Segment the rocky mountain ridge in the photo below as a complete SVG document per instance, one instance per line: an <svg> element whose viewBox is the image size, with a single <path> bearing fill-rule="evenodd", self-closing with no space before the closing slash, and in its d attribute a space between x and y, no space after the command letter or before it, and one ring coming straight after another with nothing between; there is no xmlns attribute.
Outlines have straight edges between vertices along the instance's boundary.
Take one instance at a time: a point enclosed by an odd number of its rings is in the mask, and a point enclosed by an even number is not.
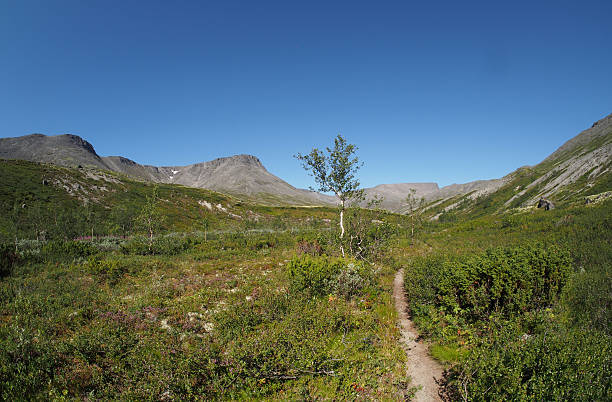
<svg viewBox="0 0 612 402"><path fill-rule="evenodd" d="M296 188L269 172L256 156L242 154L184 166L167 166L159 167L141 164L121 156L98 156L92 144L80 137L70 134L51 136L32 134L20 137L0 138L0 159L20 159L75 167L81 166L113 171L134 178L147 181L176 184L207 189L268 205L335 205L336 197ZM591 127L565 143L538 165L523 167L499 179L481 180L460 184L454 184L440 188L436 183L405 183L383 184L363 190L367 200L382 196L383 201L379 207L395 212L406 212L405 199L413 188L416 198L424 198L431 207L444 204L447 211L471 201L502 193L498 198L503 199L503 208L533 204L539 197L568 198L564 192L577 183L583 183L583 188L587 189L597 185L604 177L608 177L612 169L612 114L596 122ZM583 189L572 189L579 192Z"/></svg>
<svg viewBox="0 0 612 402"><path fill-rule="evenodd" d="M54 164L71 167L88 167L112 171L123 174L129 177L152 182L179 184L192 187L203 188L268 204L311 205L335 205L335 198L327 195L296 188L274 175L268 172L259 159L255 156L242 154L184 166L167 166L159 167L140 164L122 156L110 156L102 157L97 154L92 144L80 137L72 134L49 136L41 134L33 134L20 137L0 138L0 159L17 159Z"/></svg>

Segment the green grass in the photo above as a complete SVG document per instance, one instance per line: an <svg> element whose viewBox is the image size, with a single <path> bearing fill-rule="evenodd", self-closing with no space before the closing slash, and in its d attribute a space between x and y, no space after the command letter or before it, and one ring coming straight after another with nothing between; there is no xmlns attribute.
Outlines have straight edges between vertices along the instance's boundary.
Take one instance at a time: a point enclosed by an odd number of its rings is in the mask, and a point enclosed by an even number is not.
<svg viewBox="0 0 612 402"><path fill-rule="evenodd" d="M153 186L109 173L16 161L0 161L0 259L0 398L11 400L38 399L152 399L403 400L414 393L405 372L406 356L400 345L391 288L394 272L403 266L415 324L431 343L431 355L450 368L445 390L456 399L517 399L535 396L540 399L577 399L578 394L597 400L610 399L610 298L612 255L612 200L586 206L578 196L551 211L532 209L503 212L499 207L517 183L528 183L544 171L524 169L500 192L474 202L464 201L462 207L436 222L426 221L411 239L407 217L379 211L350 211L351 223L384 220L385 225L369 224L364 240L375 241L388 229L392 242L380 242L378 251L369 256L374 265L338 259L337 210L333 208L277 207L257 204L209 191L171 185L158 185L160 226L151 244L134 221L152 192ZM72 238L91 234L92 227L97 238L73 242ZM298 258L301 251L329 257ZM602 181L593 188L601 192L611 189Z"/></svg>
<svg viewBox="0 0 612 402"><path fill-rule="evenodd" d="M464 348L457 344L448 344L444 345L438 344L433 344L430 348L430 353L435 359L444 364L450 364L459 362L463 358L467 356L468 351Z"/></svg>

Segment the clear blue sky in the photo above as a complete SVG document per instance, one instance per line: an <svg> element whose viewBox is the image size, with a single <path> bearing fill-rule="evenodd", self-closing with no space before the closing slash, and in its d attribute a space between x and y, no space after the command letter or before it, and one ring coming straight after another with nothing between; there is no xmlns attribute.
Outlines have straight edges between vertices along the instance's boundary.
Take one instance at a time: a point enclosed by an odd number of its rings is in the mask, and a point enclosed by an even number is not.
<svg viewBox="0 0 612 402"><path fill-rule="evenodd" d="M123 155L143 164L183 165L241 153L257 155L271 172L301 188L312 182L292 155L329 144L338 132L360 147L359 154L365 165L361 173L362 184L431 181L443 184L499 177L525 164L536 164L567 140L612 111L612 1L425 1L421 2L353 1L129 1L0 0L0 137L18 136L36 132L47 134L74 133L90 141L101 155Z"/></svg>

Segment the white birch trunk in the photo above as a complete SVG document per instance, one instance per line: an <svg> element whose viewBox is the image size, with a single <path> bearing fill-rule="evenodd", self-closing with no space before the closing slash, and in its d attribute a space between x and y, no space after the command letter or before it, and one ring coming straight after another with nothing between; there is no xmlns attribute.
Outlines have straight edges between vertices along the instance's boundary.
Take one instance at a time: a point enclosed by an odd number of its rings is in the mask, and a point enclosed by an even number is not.
<svg viewBox="0 0 612 402"><path fill-rule="evenodd" d="M340 236L341 242L341 252L343 257L345 257L345 253L342 241L345 231L344 227L343 218L344 213L345 205L344 201L342 201L340 215L340 224L341 232Z"/></svg>

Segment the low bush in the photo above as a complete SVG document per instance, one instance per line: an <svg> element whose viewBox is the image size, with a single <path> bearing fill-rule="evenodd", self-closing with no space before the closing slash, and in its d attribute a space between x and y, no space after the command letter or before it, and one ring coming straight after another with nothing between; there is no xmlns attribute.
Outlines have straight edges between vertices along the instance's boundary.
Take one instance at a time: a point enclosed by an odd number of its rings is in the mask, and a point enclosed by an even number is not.
<svg viewBox="0 0 612 402"><path fill-rule="evenodd" d="M347 299L358 294L363 290L374 282L373 272L366 263L349 262L342 267L332 284L332 289L333 293L346 297Z"/></svg>
<svg viewBox="0 0 612 402"><path fill-rule="evenodd" d="M85 258L96 253L98 251L95 246L88 242L65 240L57 240L48 242L42 247L41 252L45 257L53 259L78 258Z"/></svg>
<svg viewBox="0 0 612 402"><path fill-rule="evenodd" d="M588 271L582 269L575 273L564 290L563 299L563 306L567 312L568 317L571 324L577 327L595 330L605 332L608 336L612 336L612 286L612 277L609 266L604 264L594 266Z"/></svg>
<svg viewBox="0 0 612 402"><path fill-rule="evenodd" d="M287 265L287 270L292 290L297 291L307 291L315 295L322 295L330 293L335 278L337 277L344 265L345 261L339 258L321 257L316 258L305 255L300 257L293 258Z"/></svg>
<svg viewBox="0 0 612 402"><path fill-rule="evenodd" d="M200 242L188 236L165 235L163 236L155 237L152 242L146 237L142 236L136 236L121 244L121 250L124 254L141 255L177 255L189 249Z"/></svg>
<svg viewBox="0 0 612 402"><path fill-rule="evenodd" d="M609 336L598 336L594 333L578 330L566 330L550 322L538 332L533 334L523 333L520 326L504 325L496 328L492 337L484 340L471 349L468 356L450 370L447 380L446 391L450 400L558 400L568 401L591 400L610 400L612 396L612 343Z"/></svg>
<svg viewBox="0 0 612 402"><path fill-rule="evenodd" d="M0 244L0 278L10 275L14 265L16 262L18 257L15 251L15 246L9 243Z"/></svg>
<svg viewBox="0 0 612 402"><path fill-rule="evenodd" d="M92 273L102 276L113 282L118 281L121 277L126 271L126 269L118 260L114 259L104 259L98 255L90 256L87 263L87 266Z"/></svg>
<svg viewBox="0 0 612 402"><path fill-rule="evenodd" d="M472 322L486 320L493 314L508 318L523 312L548 306L557 299L570 274L571 260L568 252L556 246L546 246L539 244L527 244L519 247L491 249L482 254L469 256L455 257L438 256L415 260L406 272L407 291L411 302L417 305L432 305L444 312L459 316Z"/></svg>
<svg viewBox="0 0 612 402"><path fill-rule="evenodd" d="M315 295L322 295L334 293L348 298L358 293L363 289L370 284L373 278L372 270L368 265L361 261L323 256L321 257L314 257L307 255L293 258L287 265L287 270L290 281L291 289L298 292L305 292Z"/></svg>
<svg viewBox="0 0 612 402"><path fill-rule="evenodd" d="M367 213L359 208L352 207L347 210L346 219L346 232L342 240L338 237L334 239L338 244L343 246L347 253L357 259L370 261L382 259L388 252L388 246L392 238L397 232L397 228L384 220L380 215Z"/></svg>
<svg viewBox="0 0 612 402"><path fill-rule="evenodd" d="M298 241L296 246L296 250L298 255L307 254L313 256L320 256L323 251L321 246L316 239L312 241L303 239Z"/></svg>

